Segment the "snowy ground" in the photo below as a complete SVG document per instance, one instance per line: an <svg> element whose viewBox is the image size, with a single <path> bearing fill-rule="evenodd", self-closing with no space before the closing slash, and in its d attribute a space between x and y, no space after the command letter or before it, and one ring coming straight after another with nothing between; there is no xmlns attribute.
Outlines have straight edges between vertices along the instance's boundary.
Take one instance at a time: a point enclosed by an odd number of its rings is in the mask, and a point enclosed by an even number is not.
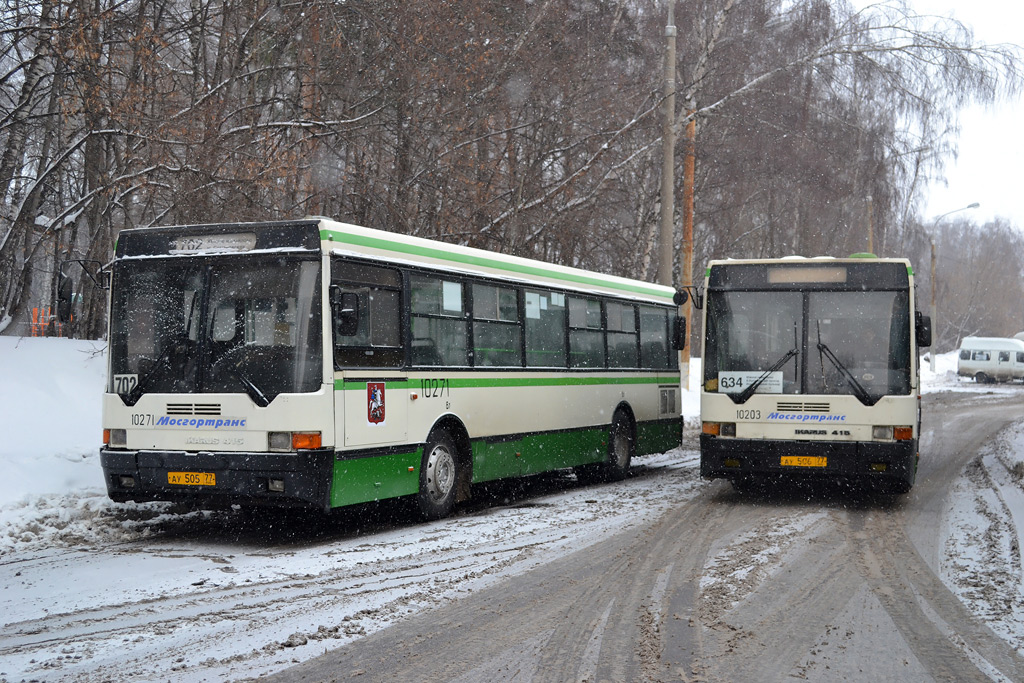
<svg viewBox="0 0 1024 683"><path fill-rule="evenodd" d="M463 508L450 519L424 525L400 505L362 506L324 518L300 514L182 513L165 504L119 505L106 499L97 454L100 431L99 400L105 368L102 344L88 342L0 337L0 410L5 428L0 453L5 472L0 488L0 680L233 680L275 671L383 627L411 613L522 572L617 531L634 526L696 495L701 486L692 434L699 408L695 390L683 399L690 437L683 449L639 460L629 481L609 486L580 486L569 473L560 473L491 488L489 500ZM1021 583L1020 533L1024 530L1024 422L1010 430L964 472L947 506L948 543L942 577L970 607L1019 648L1024 646L1024 598L1007 598L1001 585ZM924 390L963 392L967 401L1022 390L1021 385L983 386L956 380L954 353L937 358L939 372L922 371Z"/></svg>

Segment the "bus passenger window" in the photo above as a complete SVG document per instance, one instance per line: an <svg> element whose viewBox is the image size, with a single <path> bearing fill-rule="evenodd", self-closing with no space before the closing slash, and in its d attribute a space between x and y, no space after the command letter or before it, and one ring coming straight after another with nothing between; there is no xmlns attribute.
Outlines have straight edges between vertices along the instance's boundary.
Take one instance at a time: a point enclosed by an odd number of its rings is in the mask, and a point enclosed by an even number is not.
<svg viewBox="0 0 1024 683"><path fill-rule="evenodd" d="M527 367L566 367L567 358L566 347L566 310L565 295L557 292L537 291L526 290L525 295L525 324L526 355Z"/></svg>
<svg viewBox="0 0 1024 683"><path fill-rule="evenodd" d="M610 302L606 305L607 323L608 367L629 368L638 367L638 351L637 347L638 339L636 321L636 309L633 305Z"/></svg>
<svg viewBox="0 0 1024 683"><path fill-rule="evenodd" d="M480 284L474 284L472 288L473 324L473 357L475 366L522 367L522 343L519 316L517 292L513 289Z"/></svg>
<svg viewBox="0 0 1024 683"><path fill-rule="evenodd" d="M569 365L574 368L601 368L605 366L605 348L601 322L601 303L596 300L570 297L568 301L569 311Z"/></svg>
<svg viewBox="0 0 1024 683"><path fill-rule="evenodd" d="M448 366L468 366L467 330L462 283L421 275L410 275L412 326L412 361L413 365Z"/></svg>

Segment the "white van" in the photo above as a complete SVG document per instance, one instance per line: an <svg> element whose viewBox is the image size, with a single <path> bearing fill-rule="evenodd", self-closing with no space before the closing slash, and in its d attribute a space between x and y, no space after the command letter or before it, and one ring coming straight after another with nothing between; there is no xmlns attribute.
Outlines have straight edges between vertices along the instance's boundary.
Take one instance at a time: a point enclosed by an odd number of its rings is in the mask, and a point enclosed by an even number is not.
<svg viewBox="0 0 1024 683"><path fill-rule="evenodd" d="M958 376L973 377L978 382L1005 382L1017 379L1024 380L1024 340L1009 338L965 337L960 348L958 363Z"/></svg>

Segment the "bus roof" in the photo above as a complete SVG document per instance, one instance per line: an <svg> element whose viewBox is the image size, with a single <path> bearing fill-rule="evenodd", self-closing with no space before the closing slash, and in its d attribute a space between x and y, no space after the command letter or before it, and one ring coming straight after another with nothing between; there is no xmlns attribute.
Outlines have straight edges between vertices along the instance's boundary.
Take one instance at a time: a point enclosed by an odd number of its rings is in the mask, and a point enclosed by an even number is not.
<svg viewBox="0 0 1024 683"><path fill-rule="evenodd" d="M342 223L327 219L320 219L320 233L326 249L363 256L384 258L403 263L470 274L501 277L528 283L543 284L586 292L625 296L649 300L660 303L670 303L675 293L673 288L653 283L604 274L566 266L423 238L378 230Z"/></svg>
<svg viewBox="0 0 1024 683"><path fill-rule="evenodd" d="M713 259L708 262L708 268L717 265L758 264L794 265L820 263L856 263L860 264L876 262L883 263L902 263L906 265L909 272L913 272L909 259L901 257L876 257L868 258L858 255L859 256L842 257L820 256L815 257L789 256L778 258L748 259Z"/></svg>

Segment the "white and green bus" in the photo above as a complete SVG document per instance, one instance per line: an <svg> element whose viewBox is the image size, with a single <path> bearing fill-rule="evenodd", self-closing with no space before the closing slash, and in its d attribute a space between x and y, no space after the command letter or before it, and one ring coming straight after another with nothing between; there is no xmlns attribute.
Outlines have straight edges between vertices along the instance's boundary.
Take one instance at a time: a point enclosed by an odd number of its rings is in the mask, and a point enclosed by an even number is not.
<svg viewBox="0 0 1024 683"><path fill-rule="evenodd" d="M325 509L402 496L414 497L425 518L440 518L471 493L471 484L571 467L584 476L611 479L626 477L633 456L661 452L679 445L681 438L679 348L684 330L672 288L316 218L285 222L180 226L124 230L119 236L111 271L108 386L103 399L104 443L100 457L110 497L117 501L189 501L200 506L265 504Z"/></svg>
<svg viewBox="0 0 1024 683"><path fill-rule="evenodd" d="M891 492L907 492L913 485L917 472L920 420L919 347L930 346L930 319L916 312L913 271L907 259L876 258L867 254L844 259L831 258L710 261L705 278L703 377L701 392L701 475L706 478L726 478L741 490L751 485L797 478L840 479L872 484Z"/></svg>

